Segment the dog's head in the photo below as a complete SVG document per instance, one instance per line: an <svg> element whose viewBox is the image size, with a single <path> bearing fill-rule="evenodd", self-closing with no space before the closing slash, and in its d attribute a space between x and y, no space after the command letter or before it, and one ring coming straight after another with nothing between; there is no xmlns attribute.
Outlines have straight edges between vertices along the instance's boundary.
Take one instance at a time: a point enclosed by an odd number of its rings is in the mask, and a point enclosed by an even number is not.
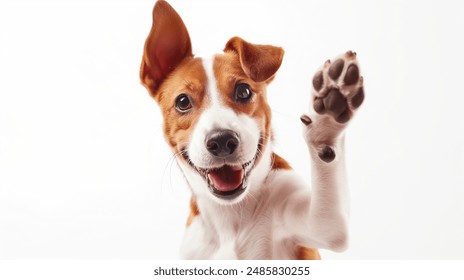
<svg viewBox="0 0 464 280"><path fill-rule="evenodd" d="M263 169L268 171L270 167L258 167L264 163L263 157L270 157L271 112L266 100L266 86L273 78L281 64L284 52L281 48L267 45L257 45L249 43L236 36L227 42L223 54L217 54L209 58L194 57L188 32L181 18L166 1L157 1L153 11L153 24L145 44L140 74L141 81L159 105L164 118L164 134L167 142L175 154L178 162L186 177L193 192L198 196L208 196L222 204L236 203L245 197L253 182L264 178Z"/></svg>

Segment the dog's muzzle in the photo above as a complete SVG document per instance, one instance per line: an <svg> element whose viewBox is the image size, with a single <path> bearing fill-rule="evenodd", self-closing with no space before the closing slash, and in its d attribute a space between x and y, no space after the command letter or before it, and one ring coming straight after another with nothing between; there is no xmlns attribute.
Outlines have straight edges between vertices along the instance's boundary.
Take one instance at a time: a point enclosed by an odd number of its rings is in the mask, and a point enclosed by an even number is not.
<svg viewBox="0 0 464 280"><path fill-rule="evenodd" d="M201 167L194 165L190 158L186 149L182 150L182 154L189 165L197 171L206 181L210 192L215 196L221 199L228 200L233 200L242 194L246 189L248 185L248 177L254 166L259 151L258 147L262 145L261 138L254 157L245 161L240 155L240 145L244 145L239 136L234 130L214 130L207 134L204 141L205 147L209 154L210 167Z"/></svg>
<svg viewBox="0 0 464 280"><path fill-rule="evenodd" d="M241 194L245 188L244 182L245 176L245 166L237 162L232 165L226 164L218 168L203 170L206 175L209 187L211 191L215 196L226 199L231 199ZM231 130L215 130L208 134L205 139L205 147L215 160L227 162L235 162L234 158L236 157L235 153L240 144L240 139L237 133Z"/></svg>

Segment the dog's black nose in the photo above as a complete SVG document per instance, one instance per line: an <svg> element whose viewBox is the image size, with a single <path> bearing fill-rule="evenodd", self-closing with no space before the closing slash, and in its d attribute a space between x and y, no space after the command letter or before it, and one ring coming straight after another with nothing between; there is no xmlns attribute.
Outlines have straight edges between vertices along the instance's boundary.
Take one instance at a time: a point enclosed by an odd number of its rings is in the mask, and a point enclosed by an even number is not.
<svg viewBox="0 0 464 280"><path fill-rule="evenodd" d="M215 156L220 157L226 157L234 153L239 144L239 139L237 133L231 130L222 130L218 131L214 131L207 135L206 140L206 147L209 152Z"/></svg>

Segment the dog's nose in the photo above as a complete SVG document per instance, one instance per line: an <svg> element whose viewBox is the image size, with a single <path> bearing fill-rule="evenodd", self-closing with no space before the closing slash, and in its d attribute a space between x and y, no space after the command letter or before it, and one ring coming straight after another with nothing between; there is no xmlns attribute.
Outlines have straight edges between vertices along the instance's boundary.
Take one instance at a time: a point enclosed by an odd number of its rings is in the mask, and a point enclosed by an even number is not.
<svg viewBox="0 0 464 280"><path fill-rule="evenodd" d="M240 142L237 133L231 130L221 130L219 131L214 131L207 135L206 140L206 147L209 152L215 156L220 157L226 157L234 153Z"/></svg>

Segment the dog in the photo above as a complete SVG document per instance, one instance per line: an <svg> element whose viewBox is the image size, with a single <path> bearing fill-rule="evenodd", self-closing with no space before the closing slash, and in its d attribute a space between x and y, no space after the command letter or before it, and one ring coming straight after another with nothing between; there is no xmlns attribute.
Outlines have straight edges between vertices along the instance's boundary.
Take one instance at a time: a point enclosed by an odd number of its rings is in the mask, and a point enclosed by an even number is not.
<svg viewBox="0 0 464 280"><path fill-rule="evenodd" d="M226 43L223 53L201 58L193 55L189 34L180 16L166 1L158 0L153 8L153 23L145 43L140 73L141 82L158 104L163 116L164 135L191 190L190 214L180 252L182 259L320 259L319 249L327 249L338 252L346 249L348 237L347 222L349 207L347 181L345 177L344 130L364 100L363 83L355 53L350 51L324 63L312 78L313 115L302 115L303 135L311 158L312 178L312 191L283 158L272 151L271 110L266 100L266 87L273 79L282 62L284 50L277 46L252 44L239 37L233 37Z"/></svg>

